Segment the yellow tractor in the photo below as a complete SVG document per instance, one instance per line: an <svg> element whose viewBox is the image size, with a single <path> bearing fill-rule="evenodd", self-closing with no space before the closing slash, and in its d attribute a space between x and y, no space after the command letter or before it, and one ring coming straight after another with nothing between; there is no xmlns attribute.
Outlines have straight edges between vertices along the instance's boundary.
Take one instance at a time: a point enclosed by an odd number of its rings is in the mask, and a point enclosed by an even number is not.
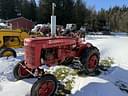
<svg viewBox="0 0 128 96"><path fill-rule="evenodd" d="M17 56L15 51L14 48L19 48L23 46L23 42L25 38L29 37L28 33L26 32L24 32L19 29L14 30L10 29L0 29L0 57L7 57L11 56L16 57Z"/></svg>

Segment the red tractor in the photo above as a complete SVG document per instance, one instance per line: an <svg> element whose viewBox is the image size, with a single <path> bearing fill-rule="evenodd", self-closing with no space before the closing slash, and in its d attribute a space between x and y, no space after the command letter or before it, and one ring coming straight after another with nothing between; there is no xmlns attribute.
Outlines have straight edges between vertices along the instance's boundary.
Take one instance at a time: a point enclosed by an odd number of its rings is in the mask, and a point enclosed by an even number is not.
<svg viewBox="0 0 128 96"><path fill-rule="evenodd" d="M45 73L40 67L45 64L46 65L50 67L51 66L57 64L63 64L63 62L71 63L73 59L77 57L81 62L81 63L86 71L86 73L92 73L96 71L98 67L100 55L99 50L91 44L89 43L82 43L80 39L76 38L66 37L61 36L59 36L53 37L41 37L29 38L25 39L24 43L25 49L25 60L17 64L14 69L14 75L16 79L23 79L29 77L37 77L39 78L34 84L32 88L31 95L32 96L53 96L57 88L57 81L54 75L46 74Z"/></svg>

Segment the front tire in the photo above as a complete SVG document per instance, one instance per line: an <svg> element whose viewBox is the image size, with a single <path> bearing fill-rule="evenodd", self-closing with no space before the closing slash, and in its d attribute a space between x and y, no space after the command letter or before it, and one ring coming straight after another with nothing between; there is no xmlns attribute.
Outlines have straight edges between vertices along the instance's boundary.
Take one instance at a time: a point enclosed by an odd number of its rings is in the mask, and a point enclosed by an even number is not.
<svg viewBox="0 0 128 96"><path fill-rule="evenodd" d="M3 48L5 49L1 49L0 53L0 57L6 57L13 56L15 59L17 57L16 52L14 49L10 48Z"/></svg>
<svg viewBox="0 0 128 96"><path fill-rule="evenodd" d="M89 74L93 73L97 71L100 57L100 55L99 51L96 47L92 46L93 47L86 48L83 52L83 53L80 58L80 60L84 67L87 74Z"/></svg>
<svg viewBox="0 0 128 96"><path fill-rule="evenodd" d="M18 80L21 80L22 79L31 77L32 75L23 68L21 64L20 66L20 63L24 65L24 61L20 61L20 62L16 64L13 70L14 77Z"/></svg>
<svg viewBox="0 0 128 96"><path fill-rule="evenodd" d="M57 88L57 81L55 77L52 75L48 74L46 75L45 75L36 81L32 87L31 91L31 95L29 96L54 96L55 92Z"/></svg>

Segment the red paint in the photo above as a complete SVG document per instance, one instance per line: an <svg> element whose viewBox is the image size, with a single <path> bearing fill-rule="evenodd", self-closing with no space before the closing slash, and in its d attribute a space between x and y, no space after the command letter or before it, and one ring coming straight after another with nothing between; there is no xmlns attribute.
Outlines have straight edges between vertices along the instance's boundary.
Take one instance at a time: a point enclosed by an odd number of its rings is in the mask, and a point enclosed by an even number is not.
<svg viewBox="0 0 128 96"><path fill-rule="evenodd" d="M29 72L24 69L20 64L19 67L18 72L20 77L23 77L29 74Z"/></svg>
<svg viewBox="0 0 128 96"><path fill-rule="evenodd" d="M6 21L10 24L12 24L12 28L15 29L20 29L28 31L32 31L31 30L33 27L33 22L32 21L27 19L23 17L19 17L17 18L16 18L8 20Z"/></svg>
<svg viewBox="0 0 128 96"><path fill-rule="evenodd" d="M54 65L52 64L57 64L59 62L63 62L65 58L68 58L77 57L81 56L83 49L85 49L87 46L87 44L83 44L79 39L67 37L59 36L58 36L54 38L52 37L41 37L31 38L25 39L24 43L25 49L25 62L27 63L25 63L27 67L33 69L38 68L41 64L41 59L40 61L41 54L41 50L44 49L44 50L46 49L50 49L54 50L52 52L54 53L50 53L51 51L48 52L53 55L49 56L51 55L47 56L47 59L43 60L45 61L43 62L49 66ZM47 51L42 51L42 54L45 54L46 52Z"/></svg>
<svg viewBox="0 0 128 96"><path fill-rule="evenodd" d="M88 67L89 70L93 70L96 69L97 65L96 66L98 59L97 61L97 56L96 55L92 55L90 58L88 63L86 67Z"/></svg>
<svg viewBox="0 0 128 96"><path fill-rule="evenodd" d="M38 91L38 95L41 96L50 96L53 91L55 87L54 82L53 82L49 80L48 82L48 80L43 82L40 84L40 87Z"/></svg>

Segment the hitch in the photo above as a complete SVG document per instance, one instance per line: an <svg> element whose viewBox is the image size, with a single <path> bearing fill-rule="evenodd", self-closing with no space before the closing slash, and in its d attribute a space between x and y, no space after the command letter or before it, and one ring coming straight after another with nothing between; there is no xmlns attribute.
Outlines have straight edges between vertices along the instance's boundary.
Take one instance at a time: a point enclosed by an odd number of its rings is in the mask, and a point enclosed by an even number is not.
<svg viewBox="0 0 128 96"><path fill-rule="evenodd" d="M38 68L34 69L34 72L30 71L26 66L21 63L19 63L22 67L34 77L39 77L43 76L44 72L45 73L43 69Z"/></svg>

